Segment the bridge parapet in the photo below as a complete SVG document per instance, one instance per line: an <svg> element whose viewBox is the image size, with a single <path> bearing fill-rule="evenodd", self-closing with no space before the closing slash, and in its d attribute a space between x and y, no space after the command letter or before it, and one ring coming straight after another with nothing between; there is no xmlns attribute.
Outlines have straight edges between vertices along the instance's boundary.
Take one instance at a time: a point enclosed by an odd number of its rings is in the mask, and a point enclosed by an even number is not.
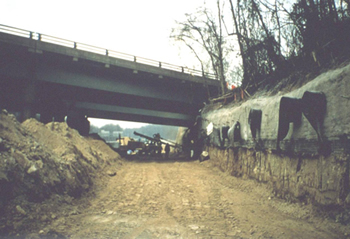
<svg viewBox="0 0 350 239"><path fill-rule="evenodd" d="M120 52L86 44L48 35L17 28L0 24L0 33L4 33L25 38L33 40L40 42L54 44L54 45L78 50L101 55L116 59L118 59L150 66L185 74L190 76L203 78L205 84L211 81L210 85L217 85L218 81L215 74L185 67L141 57L136 56L125 53Z"/></svg>

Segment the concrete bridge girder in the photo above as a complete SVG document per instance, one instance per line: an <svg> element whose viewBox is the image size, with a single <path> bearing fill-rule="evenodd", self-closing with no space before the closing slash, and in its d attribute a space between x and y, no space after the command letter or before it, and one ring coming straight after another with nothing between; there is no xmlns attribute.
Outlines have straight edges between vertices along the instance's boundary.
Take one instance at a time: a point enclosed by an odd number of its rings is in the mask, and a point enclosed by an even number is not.
<svg viewBox="0 0 350 239"><path fill-rule="evenodd" d="M203 98L203 91L203 86L196 86L200 88L195 90L192 83L171 82L172 79L159 79L163 82L153 80L149 74L139 72L136 75L129 70L121 69L114 70L110 69L103 69L103 67L94 67L91 69L86 69L86 64L77 65L77 63L73 62L69 65L48 64L46 61L40 63L37 68L37 79L41 81L72 86L81 87L120 94L126 94L133 95L137 97L146 97L161 100L168 100L178 102L199 104L201 98ZM194 93L202 95L202 97L192 97Z"/></svg>
<svg viewBox="0 0 350 239"><path fill-rule="evenodd" d="M116 112L124 114L138 115L149 116L154 116L164 118L174 119L187 121L195 119L192 117L194 116L188 115L168 112L156 111L152 110L138 109L125 107L110 105L105 105L86 102L76 102L75 105L76 108L84 110L84 109L89 110L103 111L110 112Z"/></svg>

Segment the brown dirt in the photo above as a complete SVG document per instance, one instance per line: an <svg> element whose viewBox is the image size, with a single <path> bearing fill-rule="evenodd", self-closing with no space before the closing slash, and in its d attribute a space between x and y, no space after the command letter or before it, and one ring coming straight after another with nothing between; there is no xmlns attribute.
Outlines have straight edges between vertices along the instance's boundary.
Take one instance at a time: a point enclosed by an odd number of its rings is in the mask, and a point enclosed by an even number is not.
<svg viewBox="0 0 350 239"><path fill-rule="evenodd" d="M62 235L72 238L346 238L350 233L350 229L334 222L329 219L320 217L314 214L311 207L298 204L291 204L272 197L267 190L266 186L254 182L232 177L219 171L211 169L208 162L195 162L143 159L138 159L124 164L115 177L110 178L106 188L100 189L95 196L84 202L80 211L64 217L59 217L46 227L42 227L42 235L54 232L58 235Z"/></svg>
<svg viewBox="0 0 350 239"><path fill-rule="evenodd" d="M88 137L84 138L75 130L71 129L64 123L50 123L45 125L33 119L29 119L21 124L10 114L3 110L0 114L0 238L10 238L28 234L48 224L57 217L66 215L72 212L66 210L65 205L72 206L75 199L94 191L94 188L99 187L105 182L108 172L116 172L122 161L119 155L100 140Z"/></svg>
<svg viewBox="0 0 350 239"><path fill-rule="evenodd" d="M146 158L134 158L125 162L101 140L83 137L63 123L52 123L44 125L32 119L20 124L12 116L3 111L0 116L0 238L346 238L350 233L350 229L325 217L317 216L311 205L291 204L273 197L266 185L247 180L236 178L212 168L210 162L186 161L186 158L169 160Z"/></svg>

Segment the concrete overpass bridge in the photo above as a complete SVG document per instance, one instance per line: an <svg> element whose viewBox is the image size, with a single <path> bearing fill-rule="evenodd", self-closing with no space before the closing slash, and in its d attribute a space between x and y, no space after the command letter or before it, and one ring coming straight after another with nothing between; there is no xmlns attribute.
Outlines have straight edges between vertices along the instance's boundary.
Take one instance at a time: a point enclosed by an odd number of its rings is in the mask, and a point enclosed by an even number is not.
<svg viewBox="0 0 350 239"><path fill-rule="evenodd" d="M1 86L0 107L17 112L22 112L22 119L31 117L35 114L41 114L41 121L50 121L54 116L56 121L61 121L67 115L73 115L79 117L84 116L120 120L182 126L188 126L193 123L197 113L207 99L218 94L219 88L219 82L213 75L190 69L147 59L67 40L16 28L0 25L0 82Z"/></svg>

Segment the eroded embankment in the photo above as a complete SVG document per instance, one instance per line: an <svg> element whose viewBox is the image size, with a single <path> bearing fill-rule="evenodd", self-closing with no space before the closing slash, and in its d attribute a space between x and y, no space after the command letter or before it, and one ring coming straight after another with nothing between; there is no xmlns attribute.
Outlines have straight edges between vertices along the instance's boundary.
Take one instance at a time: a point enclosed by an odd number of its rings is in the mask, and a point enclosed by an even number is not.
<svg viewBox="0 0 350 239"><path fill-rule="evenodd" d="M325 205L349 206L350 202L349 172L350 162L349 152L350 148L350 65L345 67L325 73L298 89L288 93L282 93L272 96L265 96L253 97L245 102L222 106L210 106L203 110L201 129L206 130L209 124L213 123L214 128L206 143L206 149L209 153L212 164L217 166L233 175L255 179L259 181L269 183L277 195ZM225 139L224 126L232 128ZM251 109L257 110L258 114L252 113Z"/></svg>
<svg viewBox="0 0 350 239"><path fill-rule="evenodd" d="M70 128L64 123L53 122L45 125L32 118L20 124L14 117L3 110L0 115L0 231L0 236L24 229L30 225L31 221L43 224L52 218L51 212L63 210L57 206L63 203L71 203L72 199L78 197L83 193L89 191L96 181L96 177L101 177L100 170L115 170L121 157L106 145L103 141L87 137L80 136L78 132ZM53 202L44 209L44 204L34 204L56 196L60 198L57 203Z"/></svg>

